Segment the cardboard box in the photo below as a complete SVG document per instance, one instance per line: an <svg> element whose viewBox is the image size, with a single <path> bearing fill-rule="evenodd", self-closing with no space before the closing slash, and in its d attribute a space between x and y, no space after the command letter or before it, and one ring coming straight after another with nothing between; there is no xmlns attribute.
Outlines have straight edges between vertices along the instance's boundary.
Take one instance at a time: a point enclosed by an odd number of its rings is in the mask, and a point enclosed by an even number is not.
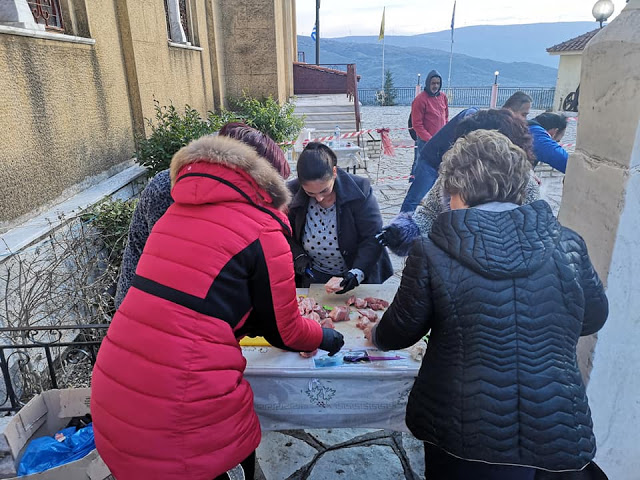
<svg viewBox="0 0 640 480"><path fill-rule="evenodd" d="M9 446L16 468L27 444L32 439L48 435L52 435L66 426L73 417L82 416L90 413L90 388L81 388L77 389L50 390L38 395L29 401L15 416L9 423L3 433ZM34 474L15 478L21 480L104 480L113 478L95 449L82 459L59 466L38 474Z"/></svg>

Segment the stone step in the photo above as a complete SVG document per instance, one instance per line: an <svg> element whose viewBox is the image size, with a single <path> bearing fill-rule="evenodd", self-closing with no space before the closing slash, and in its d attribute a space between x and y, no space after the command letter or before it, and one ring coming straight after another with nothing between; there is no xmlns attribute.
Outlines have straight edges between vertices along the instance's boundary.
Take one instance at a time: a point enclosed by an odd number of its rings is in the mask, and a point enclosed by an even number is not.
<svg viewBox="0 0 640 480"><path fill-rule="evenodd" d="M349 121L355 121L355 117L354 112L323 112L317 113L305 113L304 117L306 121L316 121L330 120L334 118ZM304 116L296 113L293 115L300 117Z"/></svg>
<svg viewBox="0 0 640 480"><path fill-rule="evenodd" d="M330 129L332 131L334 130L336 125L340 127L341 130L350 129L355 129L355 119L344 120L342 119L334 119L327 120L305 121L305 127L309 128L313 128L326 130Z"/></svg>
<svg viewBox="0 0 640 480"><path fill-rule="evenodd" d="M352 104L346 105L333 105L329 104L327 105L296 105L294 112L297 114L310 113L328 113L339 112L350 113L355 114L354 107Z"/></svg>

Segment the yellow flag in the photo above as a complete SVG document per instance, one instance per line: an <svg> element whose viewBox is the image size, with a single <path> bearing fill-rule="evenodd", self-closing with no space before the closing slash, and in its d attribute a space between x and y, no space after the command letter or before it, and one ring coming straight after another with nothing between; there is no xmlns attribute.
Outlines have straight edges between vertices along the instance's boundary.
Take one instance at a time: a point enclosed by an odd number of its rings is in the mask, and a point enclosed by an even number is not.
<svg viewBox="0 0 640 480"><path fill-rule="evenodd" d="M383 7L383 13L380 30L379 36L378 40L382 40L384 38L385 20L385 11L386 7Z"/></svg>

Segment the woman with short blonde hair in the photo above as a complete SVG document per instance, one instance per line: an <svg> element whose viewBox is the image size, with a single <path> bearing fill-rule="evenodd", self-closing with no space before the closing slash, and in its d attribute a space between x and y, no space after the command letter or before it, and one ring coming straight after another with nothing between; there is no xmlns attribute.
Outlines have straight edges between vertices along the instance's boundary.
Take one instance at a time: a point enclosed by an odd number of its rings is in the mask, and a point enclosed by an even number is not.
<svg viewBox="0 0 640 480"><path fill-rule="evenodd" d="M580 337L597 332L607 320L608 305L603 286L589 259L585 243L577 233L560 225L543 199L521 206L530 171L525 153L501 133L478 129L459 139L444 159L440 169L445 193L450 195L450 209L438 215L428 236L414 241L408 256L398 292L378 325L365 333L380 350L405 349L430 332L427 351L407 404L406 424L415 437L425 442L425 478L432 480L533 480L537 472L577 472L585 468L595 456L596 446L584 383L577 365L576 347Z"/></svg>
<svg viewBox="0 0 640 480"><path fill-rule="evenodd" d="M450 195L459 194L467 206L471 207L490 202L508 202L522 205L530 175L530 164L524 151L499 132L488 130L476 130L458 140L450 150L444 155L440 170L443 181L443 189Z"/></svg>

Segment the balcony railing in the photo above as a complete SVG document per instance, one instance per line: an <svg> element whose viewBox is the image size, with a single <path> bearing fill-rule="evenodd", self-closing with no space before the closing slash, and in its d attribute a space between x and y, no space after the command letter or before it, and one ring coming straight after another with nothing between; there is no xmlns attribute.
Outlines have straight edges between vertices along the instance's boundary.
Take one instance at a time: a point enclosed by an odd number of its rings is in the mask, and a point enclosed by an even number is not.
<svg viewBox="0 0 640 480"><path fill-rule="evenodd" d="M487 108L490 106L491 92L491 86L485 87L456 87L448 89L444 89L449 99L449 105L453 107L476 107ZM532 97L533 101L532 109L544 110L553 108L553 101L555 88L551 87L498 87L498 95L497 106L501 106L511 95L517 91L523 91ZM410 105L414 98L415 94L415 87L400 87L391 89L395 96L395 100L397 105ZM359 91L359 98L363 105L377 105L379 102L379 89L365 89L361 88Z"/></svg>
<svg viewBox="0 0 640 480"><path fill-rule="evenodd" d="M71 325L30 327L0 328L0 335L6 343L0 344L0 368L4 377L5 398L0 400L0 411L18 411L31 397L48 389L88 386L92 368L95 363L99 346L109 326L108 324L90 324L86 325Z"/></svg>

